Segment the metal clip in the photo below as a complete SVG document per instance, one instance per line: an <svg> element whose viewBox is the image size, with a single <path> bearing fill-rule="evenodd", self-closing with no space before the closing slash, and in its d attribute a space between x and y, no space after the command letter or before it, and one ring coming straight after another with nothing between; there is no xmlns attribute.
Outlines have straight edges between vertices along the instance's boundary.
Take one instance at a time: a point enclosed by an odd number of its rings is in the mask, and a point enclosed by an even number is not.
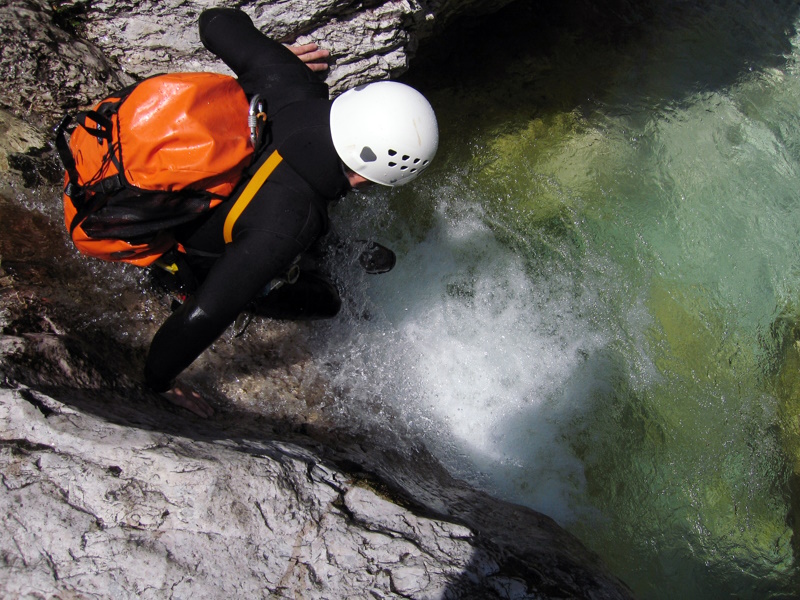
<svg viewBox="0 0 800 600"><path fill-rule="evenodd" d="M259 120L266 120L266 115L263 111L263 104L258 93L252 97L249 108L248 117L248 124L250 131L250 138L254 148L257 149L258 136L259 132Z"/></svg>

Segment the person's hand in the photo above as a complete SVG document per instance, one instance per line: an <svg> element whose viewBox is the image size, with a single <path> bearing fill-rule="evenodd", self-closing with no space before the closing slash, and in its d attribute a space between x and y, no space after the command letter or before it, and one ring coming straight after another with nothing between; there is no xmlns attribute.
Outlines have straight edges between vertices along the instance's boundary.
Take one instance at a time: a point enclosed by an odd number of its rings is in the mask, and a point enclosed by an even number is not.
<svg viewBox="0 0 800 600"><path fill-rule="evenodd" d="M316 43L308 43L310 44L286 46L294 54L313 71L322 71L328 69L328 64L326 59L330 56L330 52L324 49L320 49Z"/></svg>
<svg viewBox="0 0 800 600"><path fill-rule="evenodd" d="M177 382L173 388L161 394L166 400L178 406L188 410L203 418L208 418L214 415L214 409L206 402L200 394L190 387Z"/></svg>

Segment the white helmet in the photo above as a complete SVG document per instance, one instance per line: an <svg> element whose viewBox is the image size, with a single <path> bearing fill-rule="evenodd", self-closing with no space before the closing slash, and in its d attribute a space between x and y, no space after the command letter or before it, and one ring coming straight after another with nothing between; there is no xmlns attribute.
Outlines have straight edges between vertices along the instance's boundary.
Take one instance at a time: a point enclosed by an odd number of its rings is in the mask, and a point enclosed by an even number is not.
<svg viewBox="0 0 800 600"><path fill-rule="evenodd" d="M430 163L438 148L438 128L434 111L424 96L410 86L396 82L382 81L353 88L337 97L332 104L330 115L331 134L335 149L346 166L356 173L373 182L392 187L404 184L416 178Z"/></svg>

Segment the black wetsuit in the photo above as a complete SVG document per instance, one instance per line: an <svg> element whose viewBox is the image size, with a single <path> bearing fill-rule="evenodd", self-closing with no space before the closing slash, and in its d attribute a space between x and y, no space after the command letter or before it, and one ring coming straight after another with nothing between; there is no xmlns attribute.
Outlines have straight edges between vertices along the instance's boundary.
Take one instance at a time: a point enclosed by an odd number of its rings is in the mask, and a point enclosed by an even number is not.
<svg viewBox="0 0 800 600"><path fill-rule="evenodd" d="M257 93L265 101L268 120L266 143L252 169L250 175L277 149L283 159L234 223L230 244L223 241L223 226L239 191L218 208L201 224L192 226L179 233L179 240L190 249L219 255L195 292L167 320L153 338L145 370L146 382L155 391L164 391L171 386L174 378L214 342L247 306L275 278L281 275L296 257L308 249L326 232L328 225L327 204L342 196L350 186L332 142L329 123L330 103L327 85L288 49L259 32L245 13L232 9L211 9L200 15L200 33L203 44L233 70L248 98Z"/></svg>

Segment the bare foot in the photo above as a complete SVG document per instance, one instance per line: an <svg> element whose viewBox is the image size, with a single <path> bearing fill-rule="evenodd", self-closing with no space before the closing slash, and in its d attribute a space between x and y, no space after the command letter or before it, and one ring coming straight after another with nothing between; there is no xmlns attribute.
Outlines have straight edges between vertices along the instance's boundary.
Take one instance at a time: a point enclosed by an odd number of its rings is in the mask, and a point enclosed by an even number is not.
<svg viewBox="0 0 800 600"><path fill-rule="evenodd" d="M186 409L203 418L208 418L214 415L214 409L208 404L200 394L190 387L184 384L177 383L173 388L161 394L167 400L173 404Z"/></svg>

